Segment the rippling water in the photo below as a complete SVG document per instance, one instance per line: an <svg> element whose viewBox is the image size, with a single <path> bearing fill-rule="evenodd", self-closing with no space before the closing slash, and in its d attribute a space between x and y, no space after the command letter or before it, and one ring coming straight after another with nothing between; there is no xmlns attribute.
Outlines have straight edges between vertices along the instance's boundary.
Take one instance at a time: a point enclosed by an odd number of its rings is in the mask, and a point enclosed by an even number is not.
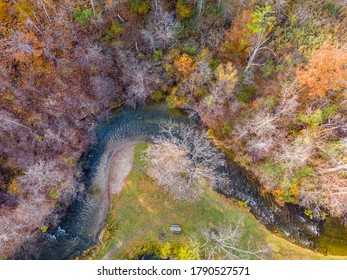
<svg viewBox="0 0 347 280"><path fill-rule="evenodd" d="M169 120L182 121L187 121L187 119L183 114L176 110L167 110L166 106L161 105L160 106L150 107L134 110L125 110L114 117L106 123L101 124L96 128L97 144L89 149L82 160L81 165L84 174L83 180L86 186L85 192L77 199L73 203L69 208L65 217L55 232L45 234L43 243L41 246L41 259L68 259L78 255L98 241L98 236L106 218L109 202L107 186L107 176L108 172L107 167L112 154L112 149L118 145L127 141L150 139L150 137L158 133L160 125Z"/></svg>

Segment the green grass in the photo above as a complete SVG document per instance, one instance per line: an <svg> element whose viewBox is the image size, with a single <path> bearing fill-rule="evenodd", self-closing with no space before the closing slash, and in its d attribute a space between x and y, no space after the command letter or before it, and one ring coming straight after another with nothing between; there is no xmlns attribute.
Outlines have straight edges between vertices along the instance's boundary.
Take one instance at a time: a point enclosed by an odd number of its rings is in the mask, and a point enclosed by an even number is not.
<svg viewBox="0 0 347 280"><path fill-rule="evenodd" d="M135 153L134 166L121 193L115 196L107 221L107 225L102 234L100 243L85 254L80 258L87 259L126 259L134 255L140 248L153 246L162 248L166 243L177 244L185 244L190 240L201 241L200 231L203 227L212 226L229 221L236 222L240 217L245 231L244 244L252 237L254 245L260 245L269 244L272 252L269 257L273 259L314 259L337 258L321 255L295 245L273 234L267 230L242 206L238 206L237 202L224 197L211 190L207 190L201 199L195 203L179 202L174 200L157 185L154 180L145 175L142 171L145 167L144 163L140 158L147 145L146 143L137 145ZM169 228L171 224L178 224L182 226L182 233L177 235L171 234Z"/></svg>

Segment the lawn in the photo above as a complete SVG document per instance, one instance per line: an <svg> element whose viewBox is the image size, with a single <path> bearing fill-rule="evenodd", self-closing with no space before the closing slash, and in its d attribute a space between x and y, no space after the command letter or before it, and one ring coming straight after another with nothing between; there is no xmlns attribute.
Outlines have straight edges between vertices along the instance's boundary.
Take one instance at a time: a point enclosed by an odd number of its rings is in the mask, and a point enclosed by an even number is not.
<svg viewBox="0 0 347 280"><path fill-rule="evenodd" d="M143 253L150 253L164 247L166 243L175 244L188 244L191 240L203 243L201 230L206 227L214 227L221 223L236 223L240 218L245 233L242 242L247 243L250 239L254 246L268 244L271 252L266 257L273 259L334 259L339 257L325 256L295 245L271 233L252 216L245 207L241 206L235 201L226 198L210 189L206 190L203 196L199 201L191 203L174 200L158 186L154 180L150 178L144 173L145 165L142 159L143 151L147 148L147 143L137 144L135 152L134 166L121 193L114 196L110 212L107 220L107 224L100 238L101 242L83 255L81 259L123 259L136 258ZM169 230L171 224L179 224L182 228L182 234L172 234Z"/></svg>

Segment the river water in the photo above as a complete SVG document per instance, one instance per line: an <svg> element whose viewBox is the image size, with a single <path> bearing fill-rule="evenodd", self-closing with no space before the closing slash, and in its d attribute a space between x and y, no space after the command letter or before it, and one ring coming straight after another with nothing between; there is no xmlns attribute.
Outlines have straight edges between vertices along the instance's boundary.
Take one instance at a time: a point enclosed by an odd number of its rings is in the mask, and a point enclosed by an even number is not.
<svg viewBox="0 0 347 280"><path fill-rule="evenodd" d="M96 244L100 233L104 225L109 207L109 201L107 185L108 163L112 156L112 152L117 146L128 141L136 142L149 140L153 136L159 133L160 125L169 120L187 123L193 127L197 127L196 123L188 118L183 112L176 110L169 110L163 105L157 105L135 110L125 110L117 114L107 122L99 124L96 129L96 144L86 151L80 163L80 168L83 174L81 180L85 185L85 189L72 204L68 209L66 214L55 231L42 234L38 253L39 259L70 259L79 255L91 246ZM218 191L228 197L232 197L244 201L248 201L250 212L266 227L292 241L306 247L313 248L322 243L324 252L335 253L329 250L329 242L317 242L322 231L323 225L322 221L311 220L296 206L287 204L283 207L276 203L272 196L262 194L257 183L249 177L243 169L229 159L227 166L220 167L221 172L227 173L231 183ZM341 243L339 239L340 244L344 244L347 254L346 239Z"/></svg>

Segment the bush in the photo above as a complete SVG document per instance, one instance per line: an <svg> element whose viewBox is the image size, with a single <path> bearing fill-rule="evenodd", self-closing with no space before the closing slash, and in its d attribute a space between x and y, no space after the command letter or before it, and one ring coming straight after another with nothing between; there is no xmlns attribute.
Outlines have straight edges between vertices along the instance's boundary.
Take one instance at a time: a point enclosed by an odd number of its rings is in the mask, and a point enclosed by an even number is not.
<svg viewBox="0 0 347 280"><path fill-rule="evenodd" d="M121 25L120 23L112 22L111 26L107 32L107 35L101 39L105 42L108 43L113 40L120 35L122 31L124 31L125 28L122 23Z"/></svg>
<svg viewBox="0 0 347 280"><path fill-rule="evenodd" d="M210 68L214 71L216 70L218 66L222 63L220 59L212 59L209 66L210 66Z"/></svg>
<svg viewBox="0 0 347 280"><path fill-rule="evenodd" d="M215 137L215 134L213 130L211 129L210 128L207 132L207 136L211 138Z"/></svg>
<svg viewBox="0 0 347 280"><path fill-rule="evenodd" d="M198 51L198 47L197 46L193 44L188 42L189 43L185 43L182 48L182 52L188 54L192 56L195 56L196 55Z"/></svg>
<svg viewBox="0 0 347 280"><path fill-rule="evenodd" d="M162 50L155 50L154 53L154 58L156 61L160 60L163 56L163 54Z"/></svg>
<svg viewBox="0 0 347 280"><path fill-rule="evenodd" d="M16 1L14 7L18 17L18 20L24 22L28 20L28 16L30 18L32 18L33 14L33 12L36 12L36 8L34 4L29 2L34 2L25 0L27 1L21 0L23 1ZM15 2L13 1L2 1L5 2ZM10 8L9 5L8 8Z"/></svg>
<svg viewBox="0 0 347 280"><path fill-rule="evenodd" d="M298 117L299 122L303 123L303 124L307 125L311 128L317 127L321 122L322 124L322 112L319 108L318 110L316 110L310 115L309 116L304 114L299 114Z"/></svg>
<svg viewBox="0 0 347 280"><path fill-rule="evenodd" d="M73 168L77 166L78 161L75 157L71 156L64 158L64 161L71 170Z"/></svg>
<svg viewBox="0 0 347 280"><path fill-rule="evenodd" d="M298 186L296 185L291 186L291 187L284 190L279 197L283 202L288 203L297 203L298 201L298 197L299 195Z"/></svg>
<svg viewBox="0 0 347 280"><path fill-rule="evenodd" d="M242 85L239 92L237 96L237 100L244 103L249 103L255 95L256 93L256 87L252 85Z"/></svg>
<svg viewBox="0 0 347 280"><path fill-rule="evenodd" d="M329 90L340 91L344 90L346 87L346 82L347 70L346 66L347 62L347 53L345 49L327 42L321 47L313 52L309 63L305 66L298 67L295 71L300 85L308 88L308 96L314 99L324 97Z"/></svg>
<svg viewBox="0 0 347 280"><path fill-rule="evenodd" d="M156 102L160 102L164 100L165 100L166 94L161 91L156 91L151 95L151 99L155 101Z"/></svg>
<svg viewBox="0 0 347 280"><path fill-rule="evenodd" d="M329 105L331 106L327 106L322 109L322 122L324 122L328 121L329 117L336 112L337 108L338 108L337 105Z"/></svg>
<svg viewBox="0 0 347 280"><path fill-rule="evenodd" d="M247 209L249 209L248 201L237 201L237 205L241 207L243 207Z"/></svg>
<svg viewBox="0 0 347 280"><path fill-rule="evenodd" d="M327 106L322 109L318 109L312 112L310 115L300 114L297 116L298 121L309 126L310 128L314 128L318 126L322 123L325 123L333 113L337 110L337 106L335 105L331 105L333 106Z"/></svg>
<svg viewBox="0 0 347 280"><path fill-rule="evenodd" d="M83 23L84 24L88 24L90 19L92 15L92 9L90 8L86 8L82 10L81 9L80 7L76 7L78 8L74 11L73 16L75 19Z"/></svg>
<svg viewBox="0 0 347 280"><path fill-rule="evenodd" d="M223 129L225 134L229 135L233 132L234 128L234 126L232 122L229 122L225 124Z"/></svg>
<svg viewBox="0 0 347 280"><path fill-rule="evenodd" d="M297 171L295 175L295 179L299 180L299 181L305 178L314 177L316 176L316 173L314 169L310 166L305 166L298 170Z"/></svg>
<svg viewBox="0 0 347 280"><path fill-rule="evenodd" d="M180 30L180 36L186 38L195 38L199 31L201 26L200 23L199 16L198 18L198 14L195 10L188 18L184 19L182 19L180 23L181 23L182 28Z"/></svg>
<svg viewBox="0 0 347 280"><path fill-rule="evenodd" d="M336 0L328 0L330 1L326 1L328 2L324 4L324 9L330 17L331 16L336 16L336 14L340 11L341 7L337 5Z"/></svg>
<svg viewBox="0 0 347 280"><path fill-rule="evenodd" d="M185 19L189 18L192 15L193 11L190 7L186 5L184 0L178 0L177 3L176 7L176 11L178 18L182 20Z"/></svg>
<svg viewBox="0 0 347 280"><path fill-rule="evenodd" d="M178 106L174 96L170 95L166 98L166 102L169 109L176 109Z"/></svg>
<svg viewBox="0 0 347 280"><path fill-rule="evenodd" d="M12 194L20 194L21 190L21 185L16 181L18 180L13 179L9 185L8 188L8 192Z"/></svg>
<svg viewBox="0 0 347 280"><path fill-rule="evenodd" d="M274 164L269 161L267 161L262 165L261 170L261 172L266 176L273 178L271 179L276 179L278 180L283 176L284 172L284 171L281 165L277 164Z"/></svg>
<svg viewBox="0 0 347 280"><path fill-rule="evenodd" d="M160 246L157 242L153 241L148 241L148 242L140 244L141 245L134 250L134 247L130 248L130 251L127 252L128 258L129 259L137 260L146 255L149 255L154 254L160 256Z"/></svg>
<svg viewBox="0 0 347 280"><path fill-rule="evenodd" d="M167 242L160 250L160 256L162 259L166 259L171 258L169 259L188 260L200 260L200 256L199 253L200 249L199 247L199 243L191 241L186 241L188 242L179 242L171 243Z"/></svg>
<svg viewBox="0 0 347 280"><path fill-rule="evenodd" d="M269 78L273 77L276 73L276 67L274 62L271 58L269 61L268 59L262 68L261 67L262 76L265 78Z"/></svg>
<svg viewBox="0 0 347 280"><path fill-rule="evenodd" d="M148 13L150 6L149 1L137 0L133 0L130 2L130 6L131 10L135 12L140 15L146 15Z"/></svg>
<svg viewBox="0 0 347 280"><path fill-rule="evenodd" d="M345 146L343 140L341 141L333 141L329 143L327 143L326 151L322 154L323 158L342 158L345 150Z"/></svg>
<svg viewBox="0 0 347 280"><path fill-rule="evenodd" d="M263 97L259 98L256 100L257 102L261 107L266 109L270 112L277 106L279 102L277 98L274 96L266 96L268 97Z"/></svg>
<svg viewBox="0 0 347 280"><path fill-rule="evenodd" d="M41 226L41 228L40 228L42 233L46 233L48 229L48 227L44 225L45 226Z"/></svg>
<svg viewBox="0 0 347 280"><path fill-rule="evenodd" d="M252 33L250 29L246 26L252 21L252 11L248 9L244 9L243 11L236 16L231 27L225 32L226 41L225 44L227 51L231 54L239 54L244 60L248 55L247 50L250 46L250 41Z"/></svg>
<svg viewBox="0 0 347 280"><path fill-rule="evenodd" d="M329 32L326 30L322 30L322 28L318 22L311 20L306 23L300 26L293 22L291 26L285 27L279 26L275 32L274 40L273 44L278 47L284 49L291 47L298 50L303 54L309 54L316 48L320 47L323 43L329 39Z"/></svg>
<svg viewBox="0 0 347 280"><path fill-rule="evenodd" d="M51 189L49 193L50 198L53 199L57 199L59 195L59 191L56 189Z"/></svg>
<svg viewBox="0 0 347 280"><path fill-rule="evenodd" d="M190 74L190 73L194 71L196 67L195 60L194 62L193 58L186 54L182 54L180 58L174 61L174 65L183 78L187 78Z"/></svg>

